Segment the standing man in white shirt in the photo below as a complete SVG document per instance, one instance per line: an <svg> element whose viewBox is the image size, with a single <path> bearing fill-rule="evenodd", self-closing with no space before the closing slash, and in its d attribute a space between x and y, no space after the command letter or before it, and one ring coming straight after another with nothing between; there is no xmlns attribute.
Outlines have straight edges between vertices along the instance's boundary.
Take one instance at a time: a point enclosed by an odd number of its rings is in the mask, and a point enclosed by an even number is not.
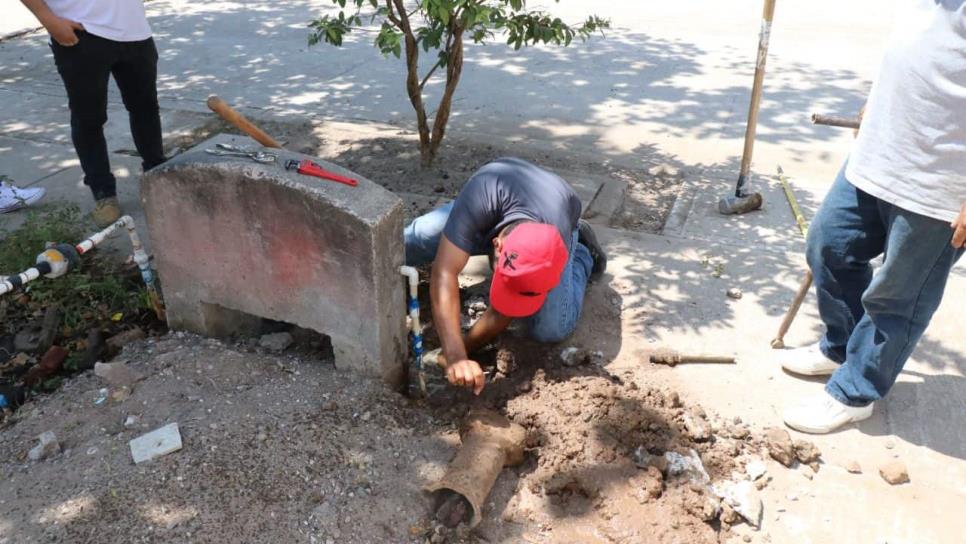
<svg viewBox="0 0 966 544"><path fill-rule="evenodd" d="M807 260L814 275L820 316L827 329L819 344L786 352L782 364L787 371L804 375L831 375L823 394L785 411L785 424L802 432L825 433L872 415L872 404L889 392L941 301L951 268L963 254L966 241L966 0L898 0L897 23L878 76L871 91L853 151L815 217L807 242ZM884 265L873 275L870 260L884 254Z"/></svg>
<svg viewBox="0 0 966 544"><path fill-rule="evenodd" d="M107 119L108 79L113 76L128 112L133 140L142 160L142 168L146 171L166 161L163 150L156 80L158 55L146 17L143 0L21 0L50 34L55 63L65 85L69 101L72 140L85 175L84 182L92 191L96 204L92 217L99 226L104 227L116 221L122 214L116 196L116 181L111 170L103 126Z"/></svg>

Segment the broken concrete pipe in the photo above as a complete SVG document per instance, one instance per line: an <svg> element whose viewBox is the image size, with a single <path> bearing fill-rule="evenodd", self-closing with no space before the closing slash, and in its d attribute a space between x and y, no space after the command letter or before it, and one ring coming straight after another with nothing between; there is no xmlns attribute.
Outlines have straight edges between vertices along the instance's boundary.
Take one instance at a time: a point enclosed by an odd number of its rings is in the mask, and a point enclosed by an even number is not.
<svg viewBox="0 0 966 544"><path fill-rule="evenodd" d="M427 391L423 366L422 328L420 322L420 309L418 299L418 288L419 278L418 271L415 267L403 266L400 269L400 273L406 277L408 281L408 299L407 303L409 316L409 324L412 334L411 338L413 354L417 368L420 391L425 398Z"/></svg>
<svg viewBox="0 0 966 544"><path fill-rule="evenodd" d="M427 491L436 494L437 517L449 517L449 512L441 512L455 496L466 501L471 506L471 515L468 521L464 515L450 522L445 524L454 526L461 522L469 521L470 528L476 526L482 521L482 506L503 467L519 465L523 460L526 432L523 427L510 421L505 417L493 411L478 409L470 412L462 422L460 430L462 445L442 478L437 482L427 487Z"/></svg>
<svg viewBox="0 0 966 544"><path fill-rule="evenodd" d="M11 292L42 276L53 279L63 276L78 265L81 256L100 244L118 229L122 227L126 228L132 244L134 261L138 266L143 280L146 286L152 307L160 320L164 321L164 309L155 282L154 274L150 266L149 257L143 248L132 217L123 216L110 226L80 242L75 247L65 243L51 244L37 257L36 266L17 275L4 278L0 283L0 295Z"/></svg>

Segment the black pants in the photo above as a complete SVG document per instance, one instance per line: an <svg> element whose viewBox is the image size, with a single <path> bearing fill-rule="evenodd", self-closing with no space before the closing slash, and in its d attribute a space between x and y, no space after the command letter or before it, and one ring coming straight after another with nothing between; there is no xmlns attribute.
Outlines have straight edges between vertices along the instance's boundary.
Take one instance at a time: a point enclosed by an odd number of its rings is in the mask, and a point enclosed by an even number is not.
<svg viewBox="0 0 966 544"><path fill-rule="evenodd" d="M51 42L57 68L64 82L69 101L72 140L85 176L84 181L97 200L116 195L116 180L111 171L108 152L103 127L107 120L108 87L110 75L113 75L128 113L133 140L142 160L142 169L148 170L165 161L156 84L158 55L153 38L135 42L116 42L78 30L79 42L70 48Z"/></svg>

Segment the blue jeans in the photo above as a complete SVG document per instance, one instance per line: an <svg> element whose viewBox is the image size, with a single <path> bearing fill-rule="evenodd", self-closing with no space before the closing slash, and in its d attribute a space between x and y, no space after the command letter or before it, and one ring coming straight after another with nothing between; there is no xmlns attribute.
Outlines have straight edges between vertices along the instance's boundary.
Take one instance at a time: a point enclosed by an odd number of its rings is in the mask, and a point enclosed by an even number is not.
<svg viewBox="0 0 966 544"><path fill-rule="evenodd" d="M558 285L549 294L544 304L536 314L527 318L530 337L540 342L553 343L562 341L572 334L575 329L581 313L585 291L593 264L593 260L588 249L577 241L578 235L576 229L572 236L572 249ZM408 266L419 266L431 263L435 258L445 225L453 206L451 202L415 219L404 231L406 262ZM487 255L493 252L488 240L484 247L473 248L472 255Z"/></svg>
<svg viewBox="0 0 966 544"><path fill-rule="evenodd" d="M863 406L881 398L890 390L940 303L950 270L964 252L951 247L952 230L947 222L912 213L866 193L847 182L844 165L820 208L809 231L807 243L807 261L814 275L820 316L827 330L820 344L822 352L831 360L842 363L825 386L831 396L849 406ZM884 264L874 276L869 260L885 253Z"/></svg>

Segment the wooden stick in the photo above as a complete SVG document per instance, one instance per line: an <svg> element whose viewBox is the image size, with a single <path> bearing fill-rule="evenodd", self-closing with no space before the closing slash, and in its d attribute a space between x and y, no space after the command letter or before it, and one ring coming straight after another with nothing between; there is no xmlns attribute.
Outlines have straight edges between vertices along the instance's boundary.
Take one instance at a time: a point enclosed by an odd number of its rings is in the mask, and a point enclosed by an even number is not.
<svg viewBox="0 0 966 544"><path fill-rule="evenodd" d="M808 270L800 285L792 304L789 308L781 324L775 339L772 340L771 345L773 349L782 349L785 347L784 342L784 338L796 316L804 300L808 293L813 281L812 271Z"/></svg>
<svg viewBox="0 0 966 544"><path fill-rule="evenodd" d="M859 129L861 124L860 118L845 118L841 117L817 114L812 114L811 119L814 124L838 127L846 128Z"/></svg>
<svg viewBox="0 0 966 544"><path fill-rule="evenodd" d="M271 148L281 148L282 146L275 140L242 115L235 110L222 99L216 95L210 95L207 101L207 105L211 110L246 134L250 136L262 145Z"/></svg>

